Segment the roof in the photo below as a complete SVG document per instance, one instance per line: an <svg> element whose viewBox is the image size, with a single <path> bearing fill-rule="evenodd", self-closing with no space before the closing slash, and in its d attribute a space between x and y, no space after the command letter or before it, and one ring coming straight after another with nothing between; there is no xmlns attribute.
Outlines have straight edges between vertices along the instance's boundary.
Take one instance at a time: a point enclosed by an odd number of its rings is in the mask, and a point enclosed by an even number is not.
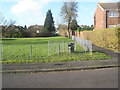
<svg viewBox="0 0 120 90"><path fill-rule="evenodd" d="M99 4L103 9L108 10L120 10L120 3L99 3Z"/></svg>

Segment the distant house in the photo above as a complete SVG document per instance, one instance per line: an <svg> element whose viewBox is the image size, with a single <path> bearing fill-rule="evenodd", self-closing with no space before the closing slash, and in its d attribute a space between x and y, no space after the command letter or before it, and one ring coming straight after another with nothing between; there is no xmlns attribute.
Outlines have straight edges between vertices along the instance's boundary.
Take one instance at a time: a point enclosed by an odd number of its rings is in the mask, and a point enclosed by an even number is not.
<svg viewBox="0 0 120 90"><path fill-rule="evenodd" d="M96 11L94 17L94 22L95 30L108 28L118 26L120 26L120 3L98 3Z"/></svg>
<svg viewBox="0 0 120 90"><path fill-rule="evenodd" d="M68 35L67 29L67 25L60 25L57 29L59 33L58 34L62 36L67 37Z"/></svg>

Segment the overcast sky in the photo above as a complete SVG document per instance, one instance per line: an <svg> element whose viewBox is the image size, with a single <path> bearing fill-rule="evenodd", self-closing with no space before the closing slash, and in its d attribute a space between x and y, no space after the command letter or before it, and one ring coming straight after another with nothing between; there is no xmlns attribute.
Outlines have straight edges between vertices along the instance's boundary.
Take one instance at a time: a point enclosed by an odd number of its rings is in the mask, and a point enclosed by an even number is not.
<svg viewBox="0 0 120 90"><path fill-rule="evenodd" d="M0 0L0 11L4 17L8 20L11 19L16 20L16 24L18 25L22 25L22 26L26 25L28 26L37 24L38 25L43 25L44 23L45 18L46 16L46 12L49 10L47 9L51 9L55 23L55 25L60 24L58 23L64 23L62 22L61 22L60 13L61 8L63 4L63 1L71 1L69 0ZM120 0L75 0L79 2L78 5L78 16L77 20L79 25L92 25L94 22L93 17L96 9L97 3L102 2L106 3L110 2L109 3L113 2L117 2Z"/></svg>

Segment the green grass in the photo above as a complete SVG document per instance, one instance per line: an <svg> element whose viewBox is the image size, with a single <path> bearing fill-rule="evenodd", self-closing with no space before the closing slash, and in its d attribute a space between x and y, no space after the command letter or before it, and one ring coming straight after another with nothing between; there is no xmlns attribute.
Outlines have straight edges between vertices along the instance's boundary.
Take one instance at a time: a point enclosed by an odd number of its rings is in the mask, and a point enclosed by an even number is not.
<svg viewBox="0 0 120 90"><path fill-rule="evenodd" d="M75 43L76 45L75 53L68 53L68 42L73 42L72 40L64 37L47 37L43 38L3 38L2 41L2 63L30 63L45 62L49 62L66 61L70 61L87 60L93 60L106 59L110 59L111 57L99 52L93 52L92 54L88 52L86 54L84 50L80 45L79 45ZM60 45L60 56L58 53L58 45ZM50 43L49 44L49 56L48 53L48 40ZM51 42L49 41L53 41Z"/></svg>
<svg viewBox="0 0 120 90"><path fill-rule="evenodd" d="M2 44L5 45L27 45L40 44L40 45L43 44L47 44L49 40L50 41L73 41L67 38L61 37L45 37L43 38L4 38L0 39L1 41L2 39Z"/></svg>

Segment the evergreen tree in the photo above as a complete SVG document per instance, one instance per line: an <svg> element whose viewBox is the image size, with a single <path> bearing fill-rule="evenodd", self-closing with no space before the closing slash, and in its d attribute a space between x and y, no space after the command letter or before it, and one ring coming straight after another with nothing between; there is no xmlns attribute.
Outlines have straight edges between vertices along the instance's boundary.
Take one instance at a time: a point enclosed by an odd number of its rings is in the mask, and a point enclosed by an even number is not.
<svg viewBox="0 0 120 90"><path fill-rule="evenodd" d="M76 34L74 33L76 29L77 31L78 26L77 22L74 18L74 20L72 20L70 27L70 28L72 31L72 35Z"/></svg>
<svg viewBox="0 0 120 90"><path fill-rule="evenodd" d="M55 32L55 28L53 18L51 11L52 10L48 10L47 15L46 13L46 18L44 23L44 27L47 31L48 33L49 31L50 35L54 33Z"/></svg>
<svg viewBox="0 0 120 90"><path fill-rule="evenodd" d="M25 24L24 29L25 30L27 30L27 26Z"/></svg>
<svg viewBox="0 0 120 90"><path fill-rule="evenodd" d="M77 30L78 25L76 20L74 20L76 19L72 20L70 27L71 30Z"/></svg>

